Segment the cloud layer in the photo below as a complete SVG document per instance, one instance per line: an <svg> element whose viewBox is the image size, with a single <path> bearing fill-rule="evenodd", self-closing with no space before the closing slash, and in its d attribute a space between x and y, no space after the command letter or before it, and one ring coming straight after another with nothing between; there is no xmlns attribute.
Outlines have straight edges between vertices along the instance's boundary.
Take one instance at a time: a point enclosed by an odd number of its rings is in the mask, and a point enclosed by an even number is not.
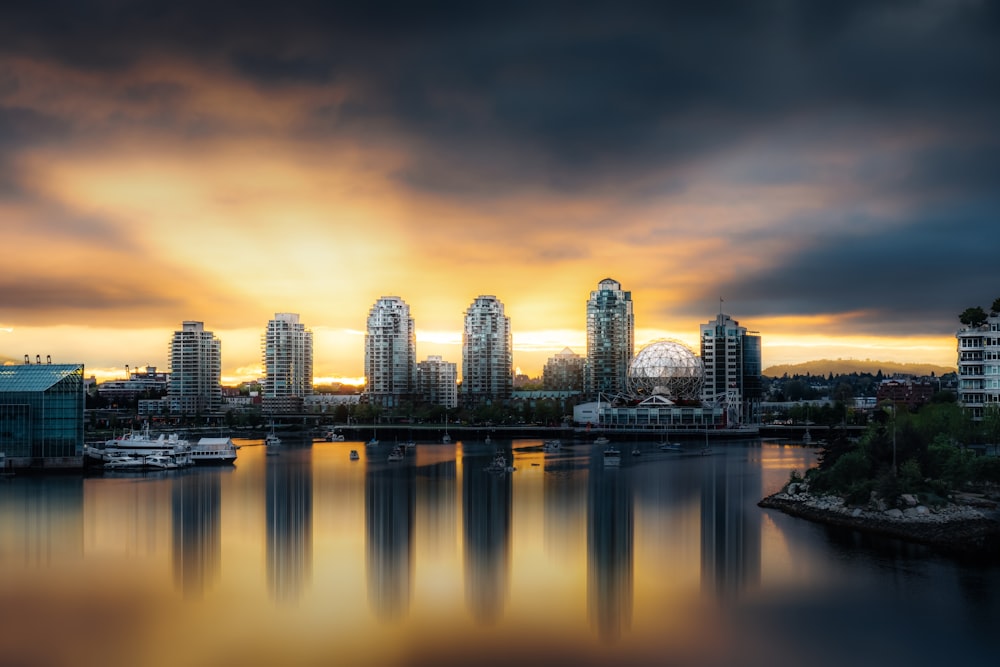
<svg viewBox="0 0 1000 667"><path fill-rule="evenodd" d="M986 0L837 2L756 1L691 3L343 3L43 2L0 10L0 208L9 260L0 270L0 326L115 325L170 331L187 318L221 330L261 328L274 311L299 311L312 327L361 329L367 309L382 294L399 294L410 303L419 326L433 332L459 329L463 311L478 293L496 294L506 303L516 332L582 329L584 300L600 278L611 274L634 293L641 328L695 333L725 296L728 311L752 328L765 321L775 336L806 335L893 339L939 336L945 350L959 311L999 297L1000 197L1000 6ZM330 373L360 375L360 348L331 351Z"/></svg>

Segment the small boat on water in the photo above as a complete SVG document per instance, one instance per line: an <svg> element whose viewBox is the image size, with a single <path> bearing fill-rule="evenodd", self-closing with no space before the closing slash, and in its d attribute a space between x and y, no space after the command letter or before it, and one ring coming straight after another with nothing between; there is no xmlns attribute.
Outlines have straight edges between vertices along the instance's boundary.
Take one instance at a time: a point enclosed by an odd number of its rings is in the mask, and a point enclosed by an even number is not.
<svg viewBox="0 0 1000 667"><path fill-rule="evenodd" d="M359 455L357 450L352 449L349 456L350 460L355 461L359 460Z"/></svg>
<svg viewBox="0 0 1000 667"><path fill-rule="evenodd" d="M678 452L682 451L681 444L665 442L659 445L659 449L662 451L674 452Z"/></svg>
<svg viewBox="0 0 1000 667"><path fill-rule="evenodd" d="M636 446L632 449L631 454L634 457L641 456L641 452L640 448Z"/></svg>
<svg viewBox="0 0 1000 667"><path fill-rule="evenodd" d="M507 464L506 457L499 452L490 463L484 469L484 471L492 473L501 473L512 472L517 469L513 466Z"/></svg>
<svg viewBox="0 0 1000 667"><path fill-rule="evenodd" d="M397 446L392 449L386 460L389 462L396 462L404 460L404 451L402 447Z"/></svg>
<svg viewBox="0 0 1000 667"><path fill-rule="evenodd" d="M607 447L603 453L603 459L605 467L616 467L620 465L621 459L620 451L614 447Z"/></svg>
<svg viewBox="0 0 1000 667"><path fill-rule="evenodd" d="M610 443L610 441L607 437L603 436L599 436L595 439L594 444L597 445L606 445Z"/></svg>
<svg viewBox="0 0 1000 667"><path fill-rule="evenodd" d="M325 441L330 442L342 442L345 440L345 436L334 429L327 432L324 437Z"/></svg>
<svg viewBox="0 0 1000 667"><path fill-rule="evenodd" d="M277 446L282 444L280 437L273 433L271 433L266 436L265 441L265 446Z"/></svg>
<svg viewBox="0 0 1000 667"><path fill-rule="evenodd" d="M553 452L561 450L561 440L557 439L551 439L543 441L542 451L549 452Z"/></svg>

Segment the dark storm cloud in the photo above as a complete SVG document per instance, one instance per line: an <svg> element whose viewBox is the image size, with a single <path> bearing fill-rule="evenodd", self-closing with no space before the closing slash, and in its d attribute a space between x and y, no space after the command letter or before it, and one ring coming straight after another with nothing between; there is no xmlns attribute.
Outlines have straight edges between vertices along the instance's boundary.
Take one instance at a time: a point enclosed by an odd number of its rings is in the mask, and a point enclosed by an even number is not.
<svg viewBox="0 0 1000 667"><path fill-rule="evenodd" d="M867 325L874 331L904 322L927 323L926 310L933 309L931 327L949 332L956 302L978 282L1000 286L995 260L1000 161L1000 2L880 0L502 3L440 2L81 2L69 0L0 8L0 57L26 56L93 73L111 73L163 59L225 72L276 96L293 87L319 91L342 85L345 97L334 104L326 97L286 130L292 137L316 141L339 136L400 148L407 156L393 176L410 188L469 198L500 197L529 185L568 194L609 191L622 201L683 193L690 165L713 165L724 187L726 162L733 148L751 142L774 147L777 158L766 164L749 163L735 178L739 186L787 183L846 190L847 201L783 224L774 234L799 234L799 252L780 258L728 289L727 302L740 303L744 316L874 311ZM2 103L18 81L0 74L0 155L68 131L57 122ZM124 96L161 105L165 126L185 90L166 85L126 90ZM851 153L847 167L816 166L807 157L828 151ZM225 131L206 120L205 133ZM747 251L762 239L746 238Z"/></svg>
<svg viewBox="0 0 1000 667"><path fill-rule="evenodd" d="M956 330L957 314L980 299L986 307L1000 295L1000 268L996 261L996 249L1000 247L1000 227L994 223L1000 200L972 205L926 212L920 218L870 234L839 235L834 229L811 238L794 256L780 258L761 271L722 287L727 304L747 319L785 315L836 314L864 313L860 320L849 323L853 332L896 336L913 331L947 334ZM696 305L702 305L719 295L702 293ZM692 306L691 315L705 311Z"/></svg>
<svg viewBox="0 0 1000 667"><path fill-rule="evenodd" d="M115 69L149 56L183 57L204 64L228 64L235 73L267 88L294 83L324 85L334 80L355 85L352 131L376 120L381 131L387 123L426 149L399 176L411 184L439 189L478 164L497 186L542 178L569 186L597 177L625 180L637 170L655 169L723 148L752 132L779 132L786 118L860 108L874 125L896 118L944 119L960 116L977 123L995 117L1000 73L999 19L994 3L804 2L761 0L754 2L642 3L346 3L298 2L280 3L44 3L0 14L0 50L54 58L72 66ZM318 136L344 129L343 121L305 128ZM494 149L475 164L457 157L480 148Z"/></svg>

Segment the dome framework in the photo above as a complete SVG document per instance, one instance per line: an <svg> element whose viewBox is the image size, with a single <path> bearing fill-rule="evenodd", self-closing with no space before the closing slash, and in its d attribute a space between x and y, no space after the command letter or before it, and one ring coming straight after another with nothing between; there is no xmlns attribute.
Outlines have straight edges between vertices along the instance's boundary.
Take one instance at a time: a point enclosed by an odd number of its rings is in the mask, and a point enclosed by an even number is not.
<svg viewBox="0 0 1000 667"><path fill-rule="evenodd" d="M704 369L701 359L681 342L672 340L658 340L647 345L640 350L631 361L628 372L628 388L630 393L639 396L664 395L673 400L695 400L700 398L704 380Z"/></svg>

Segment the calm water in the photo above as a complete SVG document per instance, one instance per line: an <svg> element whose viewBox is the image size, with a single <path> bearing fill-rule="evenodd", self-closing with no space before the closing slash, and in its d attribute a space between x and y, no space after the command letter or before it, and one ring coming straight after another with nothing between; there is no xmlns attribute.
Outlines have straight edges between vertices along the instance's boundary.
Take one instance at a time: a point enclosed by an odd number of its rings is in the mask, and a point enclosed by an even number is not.
<svg viewBox="0 0 1000 667"><path fill-rule="evenodd" d="M624 444L621 469L604 469L598 446L565 447L561 454L542 453L539 441L502 442L518 471L501 477L484 472L497 444L420 445L401 463L385 462L389 447L366 451L361 443L288 444L277 457L247 440L235 468L84 478L11 478L0 481L0 665L39 665L539 665L997 665L995 633L1000 622L1000 566L964 565L894 541L873 542L755 507L758 499L783 485L791 468L803 470L813 461L813 450L767 443L716 445L712 456L666 454L645 443L642 456L633 458ZM352 447L362 455L356 463L347 458Z"/></svg>

